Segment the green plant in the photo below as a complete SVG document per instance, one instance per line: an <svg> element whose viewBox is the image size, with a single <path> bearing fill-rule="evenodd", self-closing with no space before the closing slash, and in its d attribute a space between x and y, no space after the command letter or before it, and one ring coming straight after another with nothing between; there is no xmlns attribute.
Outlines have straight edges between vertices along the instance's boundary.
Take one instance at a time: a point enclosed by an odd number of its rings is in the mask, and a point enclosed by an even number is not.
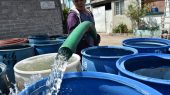
<svg viewBox="0 0 170 95"><path fill-rule="evenodd" d="M126 16L127 16L131 19L132 23L132 28L135 29L133 28L138 28L140 24L141 20L141 18L145 16L147 12L147 7L145 4L143 7L139 7L141 6L137 3L132 2L128 7L128 10L126 12Z"/></svg>
<svg viewBox="0 0 170 95"><path fill-rule="evenodd" d="M64 19L67 19L68 14L69 10L69 8L65 7L63 10L63 15Z"/></svg>
<svg viewBox="0 0 170 95"><path fill-rule="evenodd" d="M159 28L159 25L155 19L151 18L146 22L147 31L148 30L152 31L151 32L151 37L155 36L154 35L154 32L158 30L159 30L160 26Z"/></svg>
<svg viewBox="0 0 170 95"><path fill-rule="evenodd" d="M119 33L119 29L120 28L116 27L113 29L113 33Z"/></svg>
<svg viewBox="0 0 170 95"><path fill-rule="evenodd" d="M122 23L120 24L116 27L113 29L113 33L127 33L128 31L127 25Z"/></svg>
<svg viewBox="0 0 170 95"><path fill-rule="evenodd" d="M133 33L133 29L128 29L128 33Z"/></svg>

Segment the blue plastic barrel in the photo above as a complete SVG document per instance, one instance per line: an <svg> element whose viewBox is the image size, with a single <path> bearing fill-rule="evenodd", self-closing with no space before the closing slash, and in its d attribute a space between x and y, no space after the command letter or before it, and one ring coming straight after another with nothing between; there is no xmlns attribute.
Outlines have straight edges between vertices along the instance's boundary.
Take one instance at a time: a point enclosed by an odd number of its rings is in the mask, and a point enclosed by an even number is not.
<svg viewBox="0 0 170 95"><path fill-rule="evenodd" d="M151 8L151 12L154 13L158 13L159 10L158 9L156 6L154 6Z"/></svg>
<svg viewBox="0 0 170 95"><path fill-rule="evenodd" d="M2 93L7 95L9 92L9 88L8 90L9 84L9 82L6 76L6 69L7 69L5 64L4 64L0 62L0 89L1 93L0 94L2 94Z"/></svg>
<svg viewBox="0 0 170 95"><path fill-rule="evenodd" d="M61 41L65 41L66 40L68 36L67 35L63 35L61 36L56 38L56 40Z"/></svg>
<svg viewBox="0 0 170 95"><path fill-rule="evenodd" d="M131 47L137 49L139 53L167 53L169 52L168 49L170 46L170 41L165 39L155 38L129 38L131 39L127 39L122 42L123 47L124 46Z"/></svg>
<svg viewBox="0 0 170 95"><path fill-rule="evenodd" d="M57 38L65 36L66 35L49 35L49 38L52 40L56 40Z"/></svg>
<svg viewBox="0 0 170 95"><path fill-rule="evenodd" d="M110 73L117 74L116 63L116 62L120 57L131 54L136 54L137 52L137 50L133 48L128 47L116 46L98 46L94 47L90 47L82 50L81 55L82 53L82 62L83 70L86 71L90 71L105 72Z"/></svg>
<svg viewBox="0 0 170 95"><path fill-rule="evenodd" d="M157 91L150 87L136 81L124 77L111 74L95 72L76 72L72 73L66 73L64 76L60 90L58 94L56 95L162 95L161 93ZM43 91L44 91L48 88L44 85L46 84L46 79L44 79L23 90L19 95L43 95Z"/></svg>
<svg viewBox="0 0 170 95"><path fill-rule="evenodd" d="M130 55L121 58L117 61L116 66L118 68L119 72L120 75L124 76L137 80L146 84L154 88L159 91L164 95L170 95L170 60L170 56L169 54L165 54L149 53L143 53L139 54L133 55L128 56Z"/></svg>
<svg viewBox="0 0 170 95"><path fill-rule="evenodd" d="M57 53L58 51L58 50L63 43L63 41L51 40L44 40L44 41L38 44L31 44L31 47L32 45L35 49L35 54L37 55L49 53Z"/></svg>
<svg viewBox="0 0 170 95"><path fill-rule="evenodd" d="M28 45L20 44L16 44L18 45L12 45L4 46L0 47L0 62L1 62L7 65L7 74L10 81L14 83L15 81L14 73L13 68L13 67L17 62L29 57L33 56L35 55L34 48Z"/></svg>
<svg viewBox="0 0 170 95"><path fill-rule="evenodd" d="M49 40L49 36L46 34L42 34L40 35L32 35L28 36L28 40L30 44L36 44L40 43L45 40Z"/></svg>
<svg viewBox="0 0 170 95"><path fill-rule="evenodd" d="M30 44L49 44L53 41L54 43L55 40L60 41L65 41L65 39L69 36L65 35L51 35L43 34L41 35L32 35L28 36L28 40Z"/></svg>

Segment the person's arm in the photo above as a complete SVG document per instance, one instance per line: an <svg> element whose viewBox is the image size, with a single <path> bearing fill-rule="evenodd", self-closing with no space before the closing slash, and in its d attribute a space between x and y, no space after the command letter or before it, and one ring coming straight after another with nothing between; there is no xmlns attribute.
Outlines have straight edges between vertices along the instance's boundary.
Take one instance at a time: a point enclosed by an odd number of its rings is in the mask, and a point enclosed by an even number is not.
<svg viewBox="0 0 170 95"><path fill-rule="evenodd" d="M97 40L94 40L94 44L95 46L99 46L99 44L101 40L101 38L99 34L97 34ZM93 13L89 10L89 12L92 17L94 22L93 21L94 24L94 28L95 26L95 22Z"/></svg>
<svg viewBox="0 0 170 95"><path fill-rule="evenodd" d="M72 13L69 13L67 20L67 27L69 35L77 26L78 26L79 22L78 18L76 14L77 13L70 12Z"/></svg>

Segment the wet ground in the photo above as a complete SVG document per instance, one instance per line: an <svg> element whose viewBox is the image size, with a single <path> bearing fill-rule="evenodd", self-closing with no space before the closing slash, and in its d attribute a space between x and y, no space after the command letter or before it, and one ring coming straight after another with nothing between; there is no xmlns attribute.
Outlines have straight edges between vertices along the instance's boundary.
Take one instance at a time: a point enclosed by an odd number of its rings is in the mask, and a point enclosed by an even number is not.
<svg viewBox="0 0 170 95"><path fill-rule="evenodd" d="M118 45L118 46L122 45L122 41L129 38L132 38L134 36L131 34L109 34L103 33L99 33L99 34L101 37L101 41L99 45L102 46L107 46L114 45Z"/></svg>

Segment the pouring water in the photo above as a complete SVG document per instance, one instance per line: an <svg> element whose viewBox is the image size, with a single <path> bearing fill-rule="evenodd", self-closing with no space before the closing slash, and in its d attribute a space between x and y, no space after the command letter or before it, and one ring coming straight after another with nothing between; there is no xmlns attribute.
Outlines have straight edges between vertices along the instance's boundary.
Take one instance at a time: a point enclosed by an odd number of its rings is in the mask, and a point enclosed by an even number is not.
<svg viewBox="0 0 170 95"><path fill-rule="evenodd" d="M60 54L59 53L56 57L56 61L55 59L53 66L52 64L52 69L50 74L46 83L46 85L49 89L46 91L47 95L49 94L49 95L53 94L51 95L57 95L58 91L59 93L60 85L61 85L63 76L66 69L67 63L69 62L66 61L66 57Z"/></svg>

